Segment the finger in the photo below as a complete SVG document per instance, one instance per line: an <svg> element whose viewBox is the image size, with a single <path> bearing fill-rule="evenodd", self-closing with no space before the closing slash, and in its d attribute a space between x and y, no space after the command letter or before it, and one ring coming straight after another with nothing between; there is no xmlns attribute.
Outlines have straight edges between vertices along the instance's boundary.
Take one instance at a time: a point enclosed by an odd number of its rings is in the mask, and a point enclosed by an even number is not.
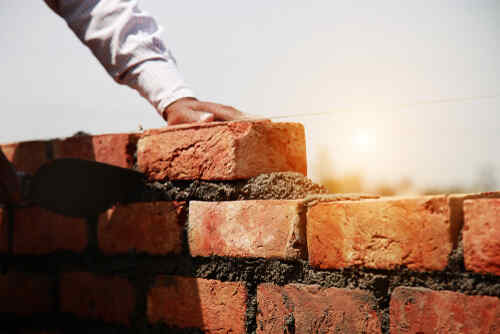
<svg viewBox="0 0 500 334"><path fill-rule="evenodd" d="M207 112L196 111L188 108L182 108L168 113L167 118L168 125L175 125L189 123L211 122L214 121L215 116L211 113Z"/></svg>
<svg viewBox="0 0 500 334"><path fill-rule="evenodd" d="M202 102L200 101L196 103L195 109L198 110L212 113L216 120L226 121L242 119L248 116L243 113L235 108L215 103L209 102Z"/></svg>

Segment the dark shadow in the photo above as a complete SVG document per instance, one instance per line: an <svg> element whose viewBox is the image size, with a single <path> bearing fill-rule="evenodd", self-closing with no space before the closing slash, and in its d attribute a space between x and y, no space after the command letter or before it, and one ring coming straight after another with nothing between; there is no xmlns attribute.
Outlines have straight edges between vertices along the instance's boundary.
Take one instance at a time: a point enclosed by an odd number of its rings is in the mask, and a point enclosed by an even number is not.
<svg viewBox="0 0 500 334"><path fill-rule="evenodd" d="M88 246L83 253L70 255L80 259L70 265L62 263L47 263L47 272L55 281L60 283L61 274L69 270L77 270L93 272L98 275L127 277L134 288L136 297L136 306L129 330L133 332L139 329L154 332L185 333L202 333L204 325L200 293L195 274L195 265L190 255L188 243L186 239L187 208L184 208L179 221L182 244L182 252L178 255L164 255L152 256L142 252L130 257L130 252L118 256L123 257L126 265L120 269L107 272L96 272L96 266L104 263L106 267L112 266L116 256L103 254L99 245L99 220L89 216ZM24 142L2 146L8 158L17 170L33 174L43 165L60 158L74 158L94 161L103 152L96 154L93 137L82 133L75 136L62 140ZM56 288L52 292L56 301L53 317L41 317L36 314L30 316L31 327L40 329L47 325L54 330L64 330L68 317L72 319L70 323L85 332L86 329L94 329L99 326L100 319L78 319L73 315L61 312L60 291ZM127 219L134 219L133 215L140 213L129 210L125 215L120 214L127 210L126 205L110 212L112 223L118 231L116 237L126 237L127 224L119 225ZM113 173L100 179L75 180L67 187L88 183L93 185L87 197L93 193L100 197L107 192L106 186L115 175ZM136 198L141 196L128 196L127 192L138 191L134 188L123 187L119 179L115 178L111 185L113 195L118 197L116 201L128 198ZM131 135L126 149L129 157L128 161L129 167L133 167L137 138ZM9 242L12 246L15 235L15 222L12 218L12 231ZM98 211L104 211L114 203L104 201ZM14 255L10 252L8 256L15 264L23 259ZM24 271L24 264L19 263L10 270ZM53 200L57 199L57 194L62 189L52 188ZM71 176L71 170L57 172ZM165 271L157 269L163 264L169 269ZM149 228L155 228L154 224L161 224L161 220L153 223ZM29 271L30 265L26 263L26 270ZM52 262L50 254L46 261ZM50 319L54 320L49 323L43 319ZM69 202L79 200L72 197ZM103 324L114 328L114 324ZM45 272L43 265L39 270ZM60 317L61 322L54 321ZM45 188L51 185L40 185ZM90 171L88 177L93 178ZM25 325L19 323L20 328ZM156 233L162 233L161 229Z"/></svg>

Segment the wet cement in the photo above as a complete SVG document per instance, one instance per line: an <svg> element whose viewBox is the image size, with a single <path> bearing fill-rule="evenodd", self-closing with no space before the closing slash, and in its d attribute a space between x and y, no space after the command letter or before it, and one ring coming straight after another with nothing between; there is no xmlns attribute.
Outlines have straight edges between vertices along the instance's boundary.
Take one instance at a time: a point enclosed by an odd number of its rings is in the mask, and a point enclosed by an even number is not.
<svg viewBox="0 0 500 334"><path fill-rule="evenodd" d="M313 182L302 174L290 172L277 172L275 173L263 174L252 178L248 180L228 181L204 181L200 180L188 181L170 181L147 183L142 191L138 192L139 197L129 199L132 201L157 201L161 200L168 201L187 201L191 200L204 201L224 201L247 200L266 200L277 199L284 200L303 199L309 195L318 194L325 194L328 192L326 188Z"/></svg>

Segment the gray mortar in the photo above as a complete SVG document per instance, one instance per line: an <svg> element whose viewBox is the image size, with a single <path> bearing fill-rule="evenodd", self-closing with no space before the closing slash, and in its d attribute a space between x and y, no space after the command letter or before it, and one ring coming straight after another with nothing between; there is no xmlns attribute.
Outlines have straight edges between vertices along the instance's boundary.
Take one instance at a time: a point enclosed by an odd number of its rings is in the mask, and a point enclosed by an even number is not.
<svg viewBox="0 0 500 334"><path fill-rule="evenodd" d="M159 274L165 274L212 279L223 281L244 281L248 291L246 319L247 333L255 333L257 326L256 319L258 312L256 295L258 285L265 282L281 285L293 283L316 284L326 288L332 287L351 289L363 289L372 293L376 301L376 309L379 315L383 333L389 333L389 305L391 292L398 286L423 287L435 290L448 290L471 295L483 295L500 297L500 276L482 275L465 272L463 264L463 252L460 241L450 256L450 264L444 271L421 273L402 268L391 270L371 270L364 268L355 268L343 270L319 270L310 266L307 261L289 261L262 259L249 259L216 257L202 258L191 258L188 251L180 255L159 257L133 253L119 256L104 256L97 248L97 222L95 217L89 220L90 237L89 246L82 255L65 252L47 256L21 256L0 258L9 270L59 273L75 270L80 270L127 277L136 283L142 302L135 313L144 315L148 282ZM129 201L144 201L167 200L188 201L192 200L217 201L260 199L302 199L305 207L321 201L360 200L377 196L353 194L332 195L323 187L296 173L272 173L258 176L249 180L212 182L206 181L171 181L148 183L139 191L130 197ZM201 333L200 329L190 328L184 329L172 328L162 325L147 325L146 319L137 319L136 327L128 332L151 333L177 333L181 334ZM101 327L101 322L95 322L95 328ZM72 321L68 328L74 327ZM108 328L104 323L101 328ZM75 318L74 325L79 323ZM188 244L184 239L184 247Z"/></svg>
<svg viewBox="0 0 500 334"><path fill-rule="evenodd" d="M254 177L248 180L228 181L203 181L199 180L189 181L168 181L147 183L142 191L138 192L138 198L130 198L130 201L150 201L159 200L172 201L170 200L183 201L195 200L204 201L219 201L252 200L258 199L262 200L279 199L284 200L301 199L313 194L326 194L328 189L313 182L299 173L287 172L275 172L277 173L264 174Z"/></svg>

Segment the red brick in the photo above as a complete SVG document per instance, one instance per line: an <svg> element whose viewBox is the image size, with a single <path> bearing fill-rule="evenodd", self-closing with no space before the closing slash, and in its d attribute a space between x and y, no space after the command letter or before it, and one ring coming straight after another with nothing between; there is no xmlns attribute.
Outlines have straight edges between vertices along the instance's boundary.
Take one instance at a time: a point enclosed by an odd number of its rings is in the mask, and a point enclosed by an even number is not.
<svg viewBox="0 0 500 334"><path fill-rule="evenodd" d="M474 200L468 200L464 201L464 221L463 236L464 258L466 269L481 273L487 273L496 275L500 275L500 199L478 199Z"/></svg>
<svg viewBox="0 0 500 334"><path fill-rule="evenodd" d="M79 136L71 137L61 140L53 140L54 158L76 158L83 159L105 163L125 168L131 168L133 165L133 156L135 149L136 135L132 134L104 134L106 135L88 136Z"/></svg>
<svg viewBox="0 0 500 334"><path fill-rule="evenodd" d="M161 180L166 178L176 180L202 179L207 180L223 180L246 179L264 173L284 171L294 171L306 175L306 157L304 128L301 124L293 123L272 123L268 121L241 121L239 122L218 122L167 127L163 129L146 132L138 142L137 155L139 169L147 175L150 180Z"/></svg>
<svg viewBox="0 0 500 334"><path fill-rule="evenodd" d="M153 203L138 203L113 207L100 216L98 231L99 246L104 253L109 254L123 253L131 251L142 252L153 254L159 254L180 253L182 250L182 233L185 223L185 215L183 214L182 205L174 202L155 202Z"/></svg>
<svg viewBox="0 0 500 334"><path fill-rule="evenodd" d="M102 320L108 323L119 323L128 325L135 307L135 293L133 287L127 279L119 277L104 276L100 276L85 272L72 272L63 274L61 280L60 292L61 304L61 311L75 314L77 317Z"/></svg>
<svg viewBox="0 0 500 334"><path fill-rule="evenodd" d="M38 313L47 313L53 311L54 301L52 290L52 283L49 277L42 274L18 272L10 272L0 276L0 313L13 313L22 316L26 316Z"/></svg>
<svg viewBox="0 0 500 334"><path fill-rule="evenodd" d="M390 306L390 334L407 333L475 334L500 333L500 299L495 297L481 296L469 296L459 293L447 291L437 291L421 288L414 288L400 287L395 289L391 297Z"/></svg>
<svg viewBox="0 0 500 334"><path fill-rule="evenodd" d="M46 254L58 251L67 251L80 252L84 250L87 244L87 225L85 219L68 217L54 213L39 207L30 207L28 208L19 208L14 210L13 239L13 250L15 254Z"/></svg>
<svg viewBox="0 0 500 334"><path fill-rule="evenodd" d="M359 290L352 290L333 288L321 288L316 285L291 284L282 287L271 284L263 284L258 286L257 295L258 310L257 319L257 333L294 333L298 334L315 333L381 333L380 323L375 308L375 302L370 293Z"/></svg>
<svg viewBox="0 0 500 334"><path fill-rule="evenodd" d="M213 255L235 257L256 257L289 259L305 257L306 251L305 228L305 215L300 201L271 200L261 201L250 201L218 202L190 202L188 236L190 252L194 256L209 256Z"/></svg>
<svg viewBox="0 0 500 334"><path fill-rule="evenodd" d="M3 208L0 207L0 253L4 253L8 252L8 223L7 210Z"/></svg>
<svg viewBox="0 0 500 334"><path fill-rule="evenodd" d="M47 143L43 141L30 141L26 142L23 142L0 145L0 149L2 150L9 161L14 165L17 170L29 173L33 173L42 165L48 161L46 149L47 147Z"/></svg>
<svg viewBox="0 0 500 334"><path fill-rule="evenodd" d="M205 333L209 334L230 333L234 334L245 333L245 319L247 292L243 282L222 282L214 280L200 279L176 276L162 276L157 278L148 295L147 306L147 312L150 323L157 323L162 322L170 326L181 328L199 328Z"/></svg>
<svg viewBox="0 0 500 334"><path fill-rule="evenodd" d="M458 241L458 236L464 224L464 216L463 205L464 201L470 199L493 198L500 198L500 192L485 192L481 193L455 194L450 194L448 197L449 213L450 219L453 229L451 232L453 236L456 236Z"/></svg>
<svg viewBox="0 0 500 334"><path fill-rule="evenodd" d="M449 222L447 201L443 195L434 197L404 198L388 198L360 201L321 203L314 205L308 210L307 221L307 235L309 259L311 265L325 269L336 269L354 266L383 269L391 269L402 265L415 270L442 270L447 266L448 258L455 241L450 232L452 228Z"/></svg>

